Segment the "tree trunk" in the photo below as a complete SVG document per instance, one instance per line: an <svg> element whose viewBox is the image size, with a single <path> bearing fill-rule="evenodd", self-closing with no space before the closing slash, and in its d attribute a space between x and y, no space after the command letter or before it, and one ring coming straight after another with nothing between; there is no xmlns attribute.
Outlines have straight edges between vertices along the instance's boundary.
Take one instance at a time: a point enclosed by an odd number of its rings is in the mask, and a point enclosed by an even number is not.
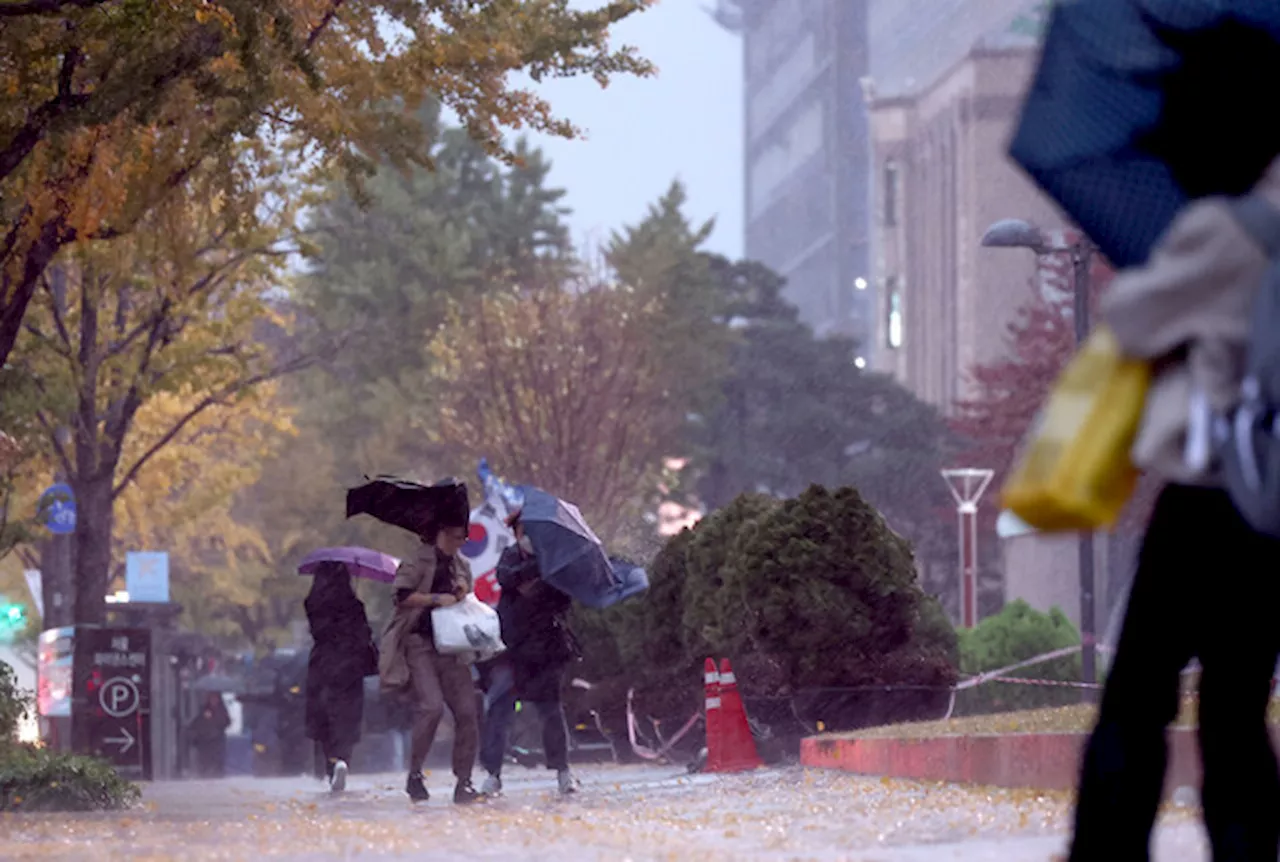
<svg viewBox="0 0 1280 862"><path fill-rule="evenodd" d="M61 219L51 219L42 226L41 231L25 254L21 266L11 260L0 259L0 368L4 365L17 339L27 308L34 295L41 276L63 244ZM22 225L15 225L12 230L20 230Z"/></svg>
<svg viewBox="0 0 1280 862"><path fill-rule="evenodd" d="M105 599L110 577L112 561L112 539L114 523L112 492L112 472L108 471L105 478L97 477L88 481L72 481L77 503L77 522L75 536L75 590L74 617L77 625L102 624L105 620Z"/></svg>

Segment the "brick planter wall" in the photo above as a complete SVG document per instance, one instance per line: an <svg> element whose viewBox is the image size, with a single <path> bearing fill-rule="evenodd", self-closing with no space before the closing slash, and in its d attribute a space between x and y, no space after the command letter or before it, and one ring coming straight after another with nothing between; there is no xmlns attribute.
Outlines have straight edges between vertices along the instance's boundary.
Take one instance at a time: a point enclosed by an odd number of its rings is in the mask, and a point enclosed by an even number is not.
<svg viewBox="0 0 1280 862"><path fill-rule="evenodd" d="M806 738L801 745L801 763L808 767L834 769L866 775L1004 787L1023 787L1050 790L1073 789L1077 781L1080 759L1086 735L1078 733L947 736L916 739L854 738L831 735ZM1194 731L1179 728L1169 732L1170 756L1165 792L1186 785L1199 787L1200 766Z"/></svg>

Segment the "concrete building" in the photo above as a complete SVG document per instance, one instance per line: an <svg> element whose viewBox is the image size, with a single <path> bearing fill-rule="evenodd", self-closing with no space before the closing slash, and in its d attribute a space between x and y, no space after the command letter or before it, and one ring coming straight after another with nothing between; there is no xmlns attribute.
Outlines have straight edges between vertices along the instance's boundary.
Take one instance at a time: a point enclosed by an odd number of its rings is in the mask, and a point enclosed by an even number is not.
<svg viewBox="0 0 1280 862"><path fill-rule="evenodd" d="M788 280L787 296L800 310L801 318L823 335L840 333L870 342L875 308L871 283L869 204L870 141L866 108L860 82L868 73L867 0L720 0L715 15L723 26L743 36L744 114L745 256L770 266Z"/></svg>
<svg viewBox="0 0 1280 862"><path fill-rule="evenodd" d="M1037 278L1037 263L1028 251L982 248L979 241L989 224L1004 218L1027 218L1049 229L1064 227L1063 217L1007 157L1007 144L1038 57L1039 3L1028 0L871 0L868 12L870 71L867 83L874 164L872 236L877 309L872 367L892 374L921 398L947 412L970 391L966 369L1004 353L1006 326ZM1014 532L982 537L979 546L997 550L1007 599L1021 598L1045 612L1056 604L1078 625L1080 589L1075 537ZM1121 559L1113 542L1096 542L1096 628L1104 629L1118 577L1127 579L1128 558ZM998 505L994 488L982 504Z"/></svg>
<svg viewBox="0 0 1280 862"><path fill-rule="evenodd" d="M868 85L876 181L873 225L877 314L873 367L893 374L920 397L946 411L967 391L966 368L1002 353L1005 324L1024 299L1036 269L1030 254L982 249L978 243L988 224L1006 217L1028 218L1050 228L1062 222L1055 210L1006 156L1006 144L1036 60L1036 35L1025 15L1027 0L872 0L869 24L873 47Z"/></svg>

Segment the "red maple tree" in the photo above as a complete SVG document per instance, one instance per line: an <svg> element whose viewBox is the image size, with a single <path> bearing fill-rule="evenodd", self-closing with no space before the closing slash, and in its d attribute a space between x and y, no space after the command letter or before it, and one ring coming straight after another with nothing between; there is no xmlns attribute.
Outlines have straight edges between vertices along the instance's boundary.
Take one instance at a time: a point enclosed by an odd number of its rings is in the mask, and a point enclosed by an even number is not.
<svg viewBox="0 0 1280 862"><path fill-rule="evenodd" d="M998 491L1010 471L1028 432L1060 372L1076 351L1071 264L1064 256L1045 258L1038 283L1029 284L1027 300L1019 307L1005 334L1007 350L996 360L971 366L968 372L973 394L956 402L950 426L965 443L964 454L966 462L995 470L991 488ZM1143 484L1117 527L1122 532L1132 532L1145 522L1152 496L1148 482ZM1104 259L1095 256L1090 274L1090 312L1096 312L1098 300L1115 275ZM999 506L984 506L980 511L980 524L983 531L993 534Z"/></svg>

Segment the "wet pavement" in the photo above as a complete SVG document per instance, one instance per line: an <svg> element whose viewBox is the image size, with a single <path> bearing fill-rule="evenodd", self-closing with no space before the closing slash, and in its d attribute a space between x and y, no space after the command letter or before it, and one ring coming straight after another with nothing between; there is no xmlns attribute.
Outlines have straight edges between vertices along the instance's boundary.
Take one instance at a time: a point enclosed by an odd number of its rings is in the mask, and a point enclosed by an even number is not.
<svg viewBox="0 0 1280 862"><path fill-rule="evenodd" d="M352 776L347 794L333 798L309 779L238 779L154 784L145 789L143 806L132 812L91 815L6 815L0 818L0 859L258 860L385 859L610 861L662 860L821 860L825 862L1050 862L1063 851L1070 801L1067 795L922 784L795 769L740 776L689 776L671 767L599 767L580 770L584 792L568 800L557 797L550 773L515 768L508 777L506 797L465 810L451 805L451 778L438 772L429 779L434 799L416 807L403 796L403 776ZM1192 808L1168 811L1157 844L1156 862L1201 862L1207 858Z"/></svg>

